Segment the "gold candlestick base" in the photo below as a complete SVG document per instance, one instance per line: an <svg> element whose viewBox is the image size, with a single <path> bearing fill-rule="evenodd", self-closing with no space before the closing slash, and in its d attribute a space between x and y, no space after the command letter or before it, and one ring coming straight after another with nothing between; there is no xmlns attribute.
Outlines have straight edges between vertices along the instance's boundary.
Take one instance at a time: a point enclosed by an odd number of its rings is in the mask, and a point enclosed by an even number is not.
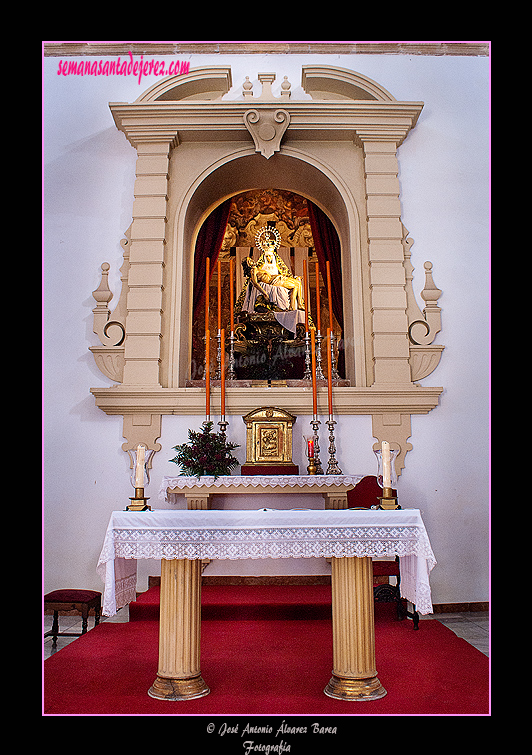
<svg viewBox="0 0 532 755"><path fill-rule="evenodd" d="M310 457L309 459L309 463L307 467L307 474L312 475L316 475L317 473L317 464L316 466L314 457Z"/></svg>
<svg viewBox="0 0 532 755"><path fill-rule="evenodd" d="M388 487L383 487L383 496L379 498L380 504L380 508L384 510L388 510L401 509L397 497L393 496L393 489Z"/></svg>
<svg viewBox="0 0 532 755"><path fill-rule="evenodd" d="M150 510L151 512L151 507L147 503L149 497L144 497L144 488L139 488L135 487L135 497L128 499L133 502L125 508L126 511L143 511Z"/></svg>

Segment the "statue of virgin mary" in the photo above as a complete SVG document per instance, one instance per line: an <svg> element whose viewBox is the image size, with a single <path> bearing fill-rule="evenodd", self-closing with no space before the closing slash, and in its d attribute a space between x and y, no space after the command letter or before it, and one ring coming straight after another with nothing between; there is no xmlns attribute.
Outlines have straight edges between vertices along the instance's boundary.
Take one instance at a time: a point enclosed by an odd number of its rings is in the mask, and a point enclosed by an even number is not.
<svg viewBox="0 0 532 755"><path fill-rule="evenodd" d="M262 308L273 312L279 323L295 335L297 324L305 322L305 309L302 279L293 275L276 251L280 244L280 235L275 227L265 227L256 234L256 242L262 253L256 262L248 256L243 263L246 273L244 288L237 304L237 312L241 301L240 311L252 313Z"/></svg>

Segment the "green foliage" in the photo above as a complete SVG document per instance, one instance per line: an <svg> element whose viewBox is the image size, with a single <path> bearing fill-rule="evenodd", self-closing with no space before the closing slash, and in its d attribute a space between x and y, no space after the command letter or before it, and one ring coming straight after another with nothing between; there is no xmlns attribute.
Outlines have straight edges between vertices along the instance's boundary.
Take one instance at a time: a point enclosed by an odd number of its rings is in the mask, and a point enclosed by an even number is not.
<svg viewBox="0 0 532 755"><path fill-rule="evenodd" d="M204 422L202 432L188 430L189 442L173 447L177 454L171 461L177 464L181 467L180 475L200 477L206 475L213 475L215 479L219 476L231 474L231 470L238 466L239 462L230 452L238 448L238 444L228 442L224 433L212 433L213 422Z"/></svg>

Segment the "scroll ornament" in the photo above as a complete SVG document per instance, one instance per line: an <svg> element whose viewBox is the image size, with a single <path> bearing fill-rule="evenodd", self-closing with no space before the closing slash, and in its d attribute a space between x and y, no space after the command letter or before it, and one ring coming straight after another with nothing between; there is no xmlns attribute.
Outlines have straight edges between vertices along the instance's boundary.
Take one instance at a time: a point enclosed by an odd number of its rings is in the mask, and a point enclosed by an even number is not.
<svg viewBox="0 0 532 755"><path fill-rule="evenodd" d="M421 292L421 296L425 303L425 308L421 311L416 300L412 285L414 267L410 261L413 239L407 238L409 233L407 229L403 227L404 264L406 275L407 312L408 322L408 334L410 345L410 356L411 378L414 382L430 375L439 364L444 347L433 343L436 336L441 330L441 309L438 305L438 300L443 292L435 286L432 274L433 265L430 261L424 262L425 276L425 286Z"/></svg>
<svg viewBox="0 0 532 755"><path fill-rule="evenodd" d="M105 262L101 264L101 281L99 287L91 293L97 305L93 310L93 332L100 338L101 346L93 346L89 347L101 372L110 379L118 383L122 382L124 363L124 343L125 337L126 303L128 290L130 227L124 234L125 238L120 241L123 251L123 263L120 269L122 286L120 296L117 304L112 314L109 305L114 295L110 289L108 279L110 268L109 263Z"/></svg>
<svg viewBox="0 0 532 755"><path fill-rule="evenodd" d="M250 109L245 112L243 117L244 123L251 135L254 141L256 151L261 153L267 160L276 152L280 150L282 138L290 122L290 115L285 109L265 110Z"/></svg>

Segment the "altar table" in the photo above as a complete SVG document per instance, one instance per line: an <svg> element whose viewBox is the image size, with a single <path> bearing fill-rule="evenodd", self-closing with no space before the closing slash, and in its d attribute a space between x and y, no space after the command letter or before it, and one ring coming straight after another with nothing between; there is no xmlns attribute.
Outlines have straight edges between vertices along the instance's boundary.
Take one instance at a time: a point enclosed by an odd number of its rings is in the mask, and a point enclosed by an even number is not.
<svg viewBox="0 0 532 755"><path fill-rule="evenodd" d="M401 562L401 594L423 614L432 612L429 575L436 562L419 510L409 509L385 511L368 509L290 510L165 510L138 512L112 512L97 570L105 584L103 613L110 616L117 611L115 581L121 584L128 570L139 558L161 558L161 593L158 674L148 694L159 699L184 700L207 695L210 690L200 674L201 597L201 559L222 559L327 557L332 561L333 673L325 692L329 696L345 700L377 699L387 694L377 676L375 661L372 564L373 556L399 557ZM121 598L127 600L127 591L122 590Z"/></svg>

